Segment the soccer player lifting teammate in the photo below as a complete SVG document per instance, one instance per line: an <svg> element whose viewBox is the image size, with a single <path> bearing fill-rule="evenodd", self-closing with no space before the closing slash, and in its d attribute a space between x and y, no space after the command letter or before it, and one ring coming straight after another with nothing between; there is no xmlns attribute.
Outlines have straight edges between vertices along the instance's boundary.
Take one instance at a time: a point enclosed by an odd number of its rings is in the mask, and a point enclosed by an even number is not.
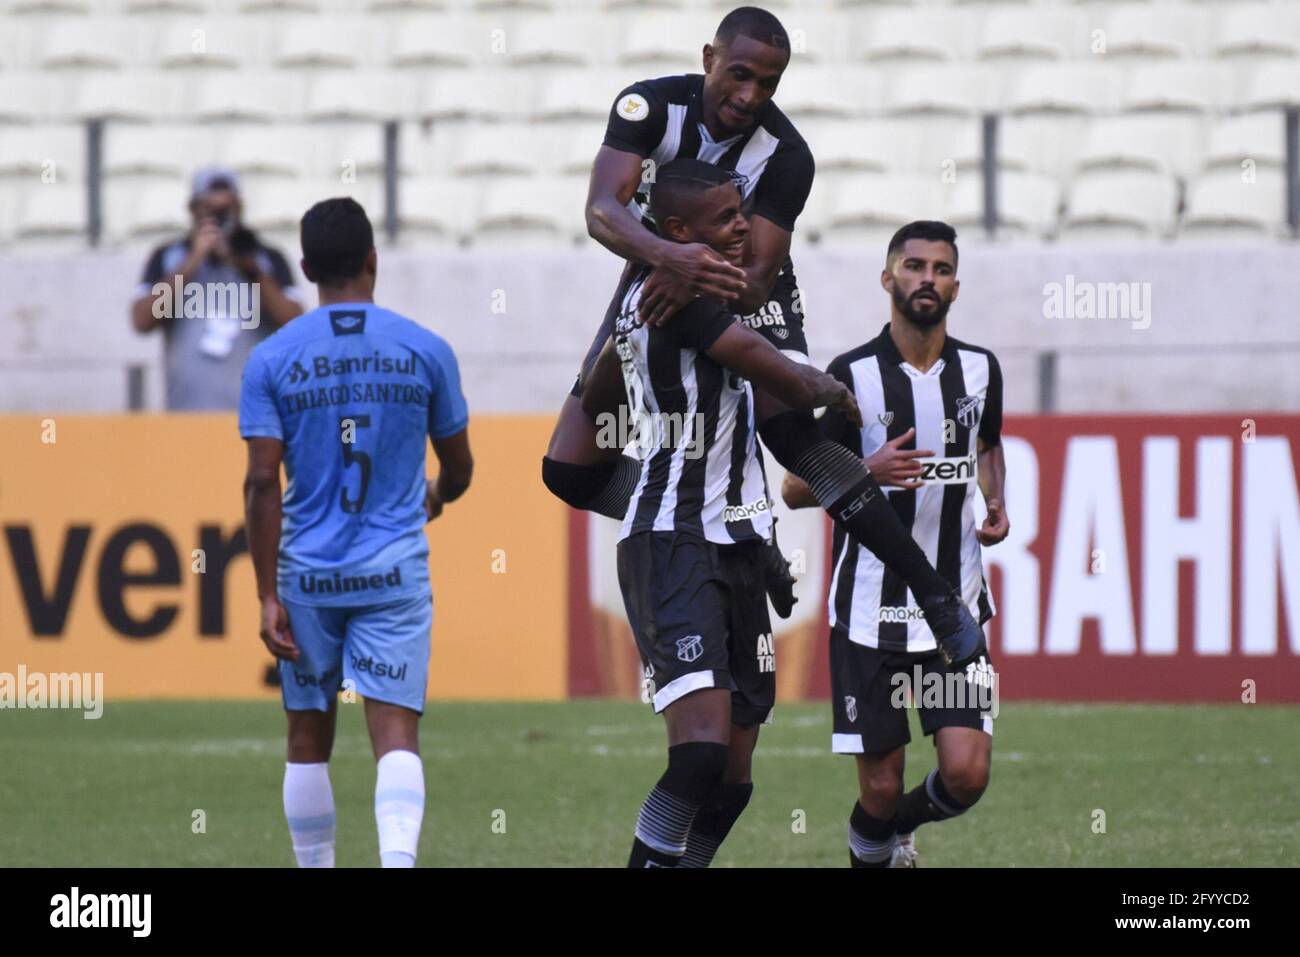
<svg viewBox="0 0 1300 957"><path fill-rule="evenodd" d="M657 327L645 323L637 307L649 284L649 268L634 269L615 320L613 337L603 348L581 396L588 410L605 408L623 398L633 416L656 435L640 462L638 478L619 533L618 573L629 621L654 690L653 709L665 717L669 749L667 768L640 809L629 866L707 866L752 794L751 760L760 725L769 719L775 700L775 668L763 575L772 518L769 509L747 507L766 492L755 436L751 380L794 408L834 407L850 422L859 421L850 389L806 363L795 363L741 323L719 299L694 299ZM689 157L662 166L651 202L661 232L670 242L704 244L732 263L743 257L749 228L733 173ZM664 426L666 419L697 424L674 434Z"/></svg>
<svg viewBox="0 0 1300 957"><path fill-rule="evenodd" d="M455 356L444 339L408 319L373 304L377 266L372 227L360 205L346 198L318 202L301 219L302 271L318 288L320 307L288 324L255 348L245 366L240 409L240 434L247 440L246 521L261 607L261 637L279 663L288 727L288 754L282 798L298 865L324 868L334 864L335 812L328 770L336 722L337 695L344 681L365 698L365 715L377 764L375 806L381 862L385 867L414 867L424 804L424 780L416 730L425 702L433 606L423 525L468 489L473 466L467 434L468 415ZM441 467L437 480L425 481L426 442L430 439ZM282 461L289 484L281 501L280 470Z"/></svg>
<svg viewBox="0 0 1300 957"><path fill-rule="evenodd" d="M650 267L639 296L638 315L653 328L701 295L723 299L741 319L794 361L807 362L802 305L789 255L791 234L811 187L815 164L806 143L772 99L790 56L789 37L777 18L759 7L741 7L724 16L712 43L703 45L703 73L636 82L620 93L612 107L605 138L593 165L587 207L589 233L628 263L571 393L565 402L543 462L542 475L548 489L570 505L622 519L641 470L620 448L600 448L594 408L584 410L579 398L582 379L609 336L631 285ZM897 572L915 596L950 665L963 668L983 650L982 634L968 611L911 538L860 460L837 443L822 438L811 412L792 408L760 384L752 399L760 436L781 464L808 483L821 506L846 533ZM743 258L733 263L700 242L675 243L658 233L652 203L658 172L676 157L692 157L739 175L743 211L751 223ZM765 581L772 587L779 614L789 613L788 575L774 544L767 550Z"/></svg>
<svg viewBox="0 0 1300 957"><path fill-rule="evenodd" d="M1010 530L1004 503L1005 462L1001 445L1002 375L993 353L947 335L946 316L958 293L956 233L943 222L919 221L900 228L889 244L880 282L892 299L890 323L873 339L833 360L827 371L854 392L862 414L859 422L830 409L820 421L825 434L867 465L888 492L888 503L981 624L993 616L979 548L1000 543ZM851 864L860 867L914 866L916 856L913 830L922 823L958 816L976 803L988 784L996 679L985 655L957 674L947 672L930 626L916 616L917 608L899 575L837 529L834 536L829 608L834 751L857 756L860 795L850 817ZM939 765L918 788L902 795L904 747L910 740L906 693L911 690L925 735L933 735ZM782 495L792 508L819 504L805 483L788 476ZM986 501L987 519L977 530L972 505L976 481Z"/></svg>

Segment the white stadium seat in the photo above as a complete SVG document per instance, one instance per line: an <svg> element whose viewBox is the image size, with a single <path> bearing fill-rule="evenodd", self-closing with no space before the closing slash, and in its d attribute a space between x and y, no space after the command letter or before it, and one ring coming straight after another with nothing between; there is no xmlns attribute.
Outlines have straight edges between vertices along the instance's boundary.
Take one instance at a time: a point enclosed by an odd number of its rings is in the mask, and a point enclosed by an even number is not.
<svg viewBox="0 0 1300 957"><path fill-rule="evenodd" d="M210 131L202 127L119 124L106 124L103 146L103 172L106 178L139 177L167 180L182 180L211 155ZM263 150L266 146L265 130L263 131Z"/></svg>
<svg viewBox="0 0 1300 957"><path fill-rule="evenodd" d="M1061 190L1056 179L1036 174L1004 171L999 174L997 186L998 219L997 224L998 239L1041 239L1051 237L1055 232L1059 217ZM948 190L947 220L963 235L972 239L984 239L984 178L977 173L962 175Z"/></svg>
<svg viewBox="0 0 1300 957"><path fill-rule="evenodd" d="M302 116L303 82L302 77L281 73L240 72L218 75L208 74L199 79L189 111L192 117L206 121L262 121L266 122Z"/></svg>
<svg viewBox="0 0 1300 957"><path fill-rule="evenodd" d="M318 14L324 12L324 6L316 0L240 0L237 7L240 12L246 14Z"/></svg>
<svg viewBox="0 0 1300 957"><path fill-rule="evenodd" d="M85 76L79 81L73 101L71 113L79 119L100 118L115 122L155 122L176 118L193 98L188 93L194 81L169 72L153 71L124 71L119 73Z"/></svg>
<svg viewBox="0 0 1300 957"><path fill-rule="evenodd" d="M420 90L421 100L415 114L421 118L437 120L473 118L494 120L525 119L531 115L537 98L536 84L524 71L486 70L457 71L440 74L423 84Z"/></svg>
<svg viewBox="0 0 1300 957"><path fill-rule="evenodd" d="M435 243L442 245L456 245L463 241L469 232L471 220L478 204L478 190L471 184L449 178L412 178L402 182L399 197L399 222L400 236L403 242Z"/></svg>
<svg viewBox="0 0 1300 957"><path fill-rule="evenodd" d="M639 74L631 73L625 68L621 70L554 71L547 74L540 83L539 100L533 115L537 120L605 120L617 95L623 88L640 79Z"/></svg>
<svg viewBox="0 0 1300 957"><path fill-rule="evenodd" d="M909 174L858 174L844 177L834 177L826 193L821 234L823 241L831 244L856 243L874 243L889 237L902 225L913 220L927 218L941 218L943 214L943 191L938 177Z"/></svg>
<svg viewBox="0 0 1300 957"><path fill-rule="evenodd" d="M42 185L23 189L18 193L14 237L19 240L55 241L77 246L84 242L87 225L86 214L86 192L83 184L66 182L61 184Z"/></svg>
<svg viewBox="0 0 1300 957"><path fill-rule="evenodd" d="M352 69L368 65L372 60L371 53L375 42L374 23L359 18L316 17L284 21L278 33L278 43L273 59L274 65L281 68L308 69Z"/></svg>
<svg viewBox="0 0 1300 957"><path fill-rule="evenodd" d="M1061 237L1077 240L1108 239L1141 239L1164 238L1171 233L1177 210L1178 190L1173 178L1163 174L1128 171L1087 174L1075 180L1070 191L1062 226Z"/></svg>
<svg viewBox="0 0 1300 957"><path fill-rule="evenodd" d="M1225 5L1211 44L1213 55L1223 58L1300 58L1300 11L1291 3L1245 3L1239 2Z"/></svg>
<svg viewBox="0 0 1300 957"><path fill-rule="evenodd" d="M1136 66L1130 75L1121 99L1121 109L1128 111L1183 111L1204 112L1226 108L1234 99L1235 76L1232 70L1220 64L1201 62L1182 62Z"/></svg>
<svg viewBox="0 0 1300 957"><path fill-rule="evenodd" d="M595 157L603 142L605 129L604 124L582 123L572 123L560 127L557 131L559 142L556 155L561 158L556 171L564 175L579 176L586 180L590 175Z"/></svg>
<svg viewBox="0 0 1300 957"><path fill-rule="evenodd" d="M983 15L975 55L979 60L1006 62L1041 60L1063 60L1079 56L1087 50L1088 17L1076 10L1030 7L991 10Z"/></svg>
<svg viewBox="0 0 1300 957"><path fill-rule="evenodd" d="M120 21L108 18L61 18L54 21L44 42L38 61L41 67L48 70L69 69L118 69L130 65L132 59L129 46L134 37L123 29Z"/></svg>
<svg viewBox="0 0 1300 957"><path fill-rule="evenodd" d="M1203 145L1203 122L1201 117L1178 114L1129 114L1116 117L1100 117L1092 120L1078 157L1076 169L1122 168L1139 169L1185 176L1198 168Z"/></svg>
<svg viewBox="0 0 1300 957"><path fill-rule="evenodd" d="M1281 168L1285 162L1285 118L1280 112L1270 111L1245 114L1222 119L1211 126L1203 162L1204 168L1231 167L1241 170L1244 161L1253 161L1256 167L1263 166Z"/></svg>
<svg viewBox="0 0 1300 957"><path fill-rule="evenodd" d="M1272 169L1256 169L1249 182L1241 170L1226 170L1211 172L1190 185L1185 212L1180 227L1180 235L1189 238L1278 238L1284 228L1286 193L1283 173Z"/></svg>
<svg viewBox="0 0 1300 957"><path fill-rule="evenodd" d="M852 122L838 121L823 121L800 125L800 131L808 143L815 158L818 174L834 171L843 173L862 172L889 172L900 168L900 133L903 129L902 121L878 120L857 120Z"/></svg>
<svg viewBox="0 0 1300 957"><path fill-rule="evenodd" d="M322 72L310 78L302 116L310 120L362 120L383 121L413 114L415 92L408 78L385 71L369 71L360 70Z"/></svg>
<svg viewBox="0 0 1300 957"><path fill-rule="evenodd" d="M1085 63L1079 64L1067 63L1026 67L1016 72L1009 83L1002 104L1013 115L1074 113L1083 114L1113 112L1120 104L1121 77L1114 68L1101 64Z"/></svg>
<svg viewBox="0 0 1300 957"><path fill-rule="evenodd" d="M358 177L355 183L345 183L336 178L301 179L292 183L263 184L244 190L243 218L253 229L265 232L275 240L296 249L301 216L314 204L324 199L343 196L351 196L364 206L377 232L383 227L382 187L375 178Z"/></svg>
<svg viewBox="0 0 1300 957"><path fill-rule="evenodd" d="M0 124L15 123L33 123L49 117L52 111L49 101L51 86L48 76L37 72L0 73Z"/></svg>
<svg viewBox="0 0 1300 957"><path fill-rule="evenodd" d="M0 176L16 178L36 188L49 185L51 180L57 183L81 181L84 177L86 156L86 137L84 129L79 125L48 125L0 127Z"/></svg>
<svg viewBox="0 0 1300 957"><path fill-rule="evenodd" d="M493 42L504 42L504 36L497 38L492 32L500 27L492 21L473 17L455 16L410 16L397 22L389 52L390 65L401 68L458 69L479 66L496 57L493 53Z"/></svg>
<svg viewBox="0 0 1300 957"><path fill-rule="evenodd" d="M882 72L862 68L831 66L791 70L783 75L773 100L786 114L800 121L814 117L859 117L876 112L880 109Z"/></svg>
<svg viewBox="0 0 1300 957"><path fill-rule="evenodd" d="M686 14L656 14L637 16L626 22L619 44L618 63L644 71L644 76L660 75L666 73L701 72L703 38L710 37L717 24L712 15Z"/></svg>
<svg viewBox="0 0 1300 957"><path fill-rule="evenodd" d="M505 29L504 44L504 58L506 63L513 67L551 68L556 67L592 67L607 47L613 32L608 21L601 17L568 15L520 17Z"/></svg>
<svg viewBox="0 0 1300 957"><path fill-rule="evenodd" d="M1300 63L1289 61L1263 64L1254 71L1238 102L1239 106L1253 110L1274 110L1280 107L1300 105Z"/></svg>
<svg viewBox="0 0 1300 957"><path fill-rule="evenodd" d="M586 185L571 179L532 178L494 180L484 185L481 204L474 217L473 241L475 245L569 245L586 239L586 228L583 213Z"/></svg>
<svg viewBox="0 0 1300 957"><path fill-rule="evenodd" d="M887 79L883 104L885 112L890 115L919 114L968 116L981 114L992 107L994 100L994 76L987 68L958 64L937 66L901 67L891 70Z"/></svg>
<svg viewBox="0 0 1300 957"><path fill-rule="evenodd" d="M851 40L850 59L879 63L911 63L929 60L939 62L955 61L963 57L964 33L970 21L960 12L949 9L944 11L887 10L864 20Z"/></svg>
<svg viewBox="0 0 1300 957"><path fill-rule="evenodd" d="M1109 60L1120 58L1134 62L1164 59L1188 59L1207 55L1211 28L1211 12L1186 4L1144 4L1138 3L1101 10L1105 58Z"/></svg>
<svg viewBox="0 0 1300 957"><path fill-rule="evenodd" d="M494 124L472 126L458 135L452 145L453 156L448 171L457 176L481 175L492 176L535 176L551 163L547 130L524 124L514 125Z"/></svg>
<svg viewBox="0 0 1300 957"><path fill-rule="evenodd" d="M800 10L782 18L790 39L791 61L786 71L791 73L812 66L844 63L848 57L850 31L845 29L845 22L842 16ZM726 0L725 5L718 10L719 19L733 5L732 0ZM780 14L779 10L773 8L773 12Z"/></svg>
<svg viewBox="0 0 1300 957"><path fill-rule="evenodd" d="M291 124L276 124L273 135L269 135L265 126L240 124L226 125L217 124L212 129L221 164L231 169L246 183L295 179L305 175L309 168L324 172L319 161L319 145L323 134L319 130Z"/></svg>
<svg viewBox="0 0 1300 957"><path fill-rule="evenodd" d="M187 231L192 223L188 209L188 191L182 182L171 182L132 187L123 187L111 183L106 190L106 206L105 230L115 241L135 244L150 244L163 241Z"/></svg>
<svg viewBox="0 0 1300 957"><path fill-rule="evenodd" d="M124 13L143 17L154 16L206 14L211 6L210 0L123 0L122 9Z"/></svg>
<svg viewBox="0 0 1300 957"><path fill-rule="evenodd" d="M228 17L195 19L189 17L167 21L160 40L154 47L157 64L170 69L201 69L236 70L257 64L263 52L263 44L258 42L260 35L250 30L246 22Z"/></svg>

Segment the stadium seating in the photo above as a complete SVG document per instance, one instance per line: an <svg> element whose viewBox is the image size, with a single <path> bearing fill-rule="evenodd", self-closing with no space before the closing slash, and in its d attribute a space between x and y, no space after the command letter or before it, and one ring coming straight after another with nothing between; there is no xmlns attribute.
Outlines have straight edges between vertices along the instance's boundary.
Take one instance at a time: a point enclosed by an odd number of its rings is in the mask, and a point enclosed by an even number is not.
<svg viewBox="0 0 1300 957"><path fill-rule="evenodd" d="M104 121L105 236L130 243L169 217L108 199L142 188L152 204L204 162L227 162L257 187L305 187L352 172L374 182L384 173L382 124L398 123L402 195L459 196L463 210L445 215L402 209L399 223L436 242L506 242L511 200L500 180L582 182L599 142L605 116L618 89L643 76L699 69L700 48L729 0L248 0L10 0L0 4L0 143L19 151L0 158L8 218L0 245L27 233L71 243L68 223L89 221L67 208L86 196L18 203L24 156L56 153L66 176L87 176L84 122ZM791 35L794 58L776 98L813 146L826 187L808 214L838 240L888 214L889 197L840 205L844 183L860 175L906 184L929 177L933 189L905 186L903 196L929 202L974 227L982 222L983 116L998 116L999 221L1011 235L1044 238L1113 235L1156 237L1201 236L1217 222L1236 233L1275 236L1285 219L1285 195L1282 109L1300 105L1300 2L1248 0L773 0ZM572 237L573 223L529 191L515 212L530 234ZM1249 167L1261 177L1234 201L1232 179ZM57 212L44 231L33 215L49 203ZM1151 194L1130 204L1138 180L1157 184Z"/></svg>

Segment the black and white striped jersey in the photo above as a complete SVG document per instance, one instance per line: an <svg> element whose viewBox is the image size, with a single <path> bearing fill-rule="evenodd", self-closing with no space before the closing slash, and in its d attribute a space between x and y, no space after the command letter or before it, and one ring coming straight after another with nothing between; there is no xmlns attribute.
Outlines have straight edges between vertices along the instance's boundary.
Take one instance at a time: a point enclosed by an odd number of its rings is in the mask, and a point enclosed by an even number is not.
<svg viewBox="0 0 1300 957"><path fill-rule="evenodd" d="M735 320L731 312L718 300L696 299L660 328L647 328L638 317L637 305L648 270L642 270L633 280L624 296L613 332L628 398L629 440L641 460L642 471L621 527L619 541L641 532L668 531L694 535L716 544L771 538L771 504L756 440L752 390L749 382L719 365L704 353Z"/></svg>
<svg viewBox="0 0 1300 957"><path fill-rule="evenodd" d="M925 472L920 489L885 488L891 504L937 571L956 589L981 624L995 613L985 580L972 503L977 487L977 440L981 438L990 446L999 445L1002 415L1002 379L999 365L991 351L947 337L939 360L924 373L905 362L891 338L888 323L878 337L834 359L827 371L854 391L864 420L860 430L832 409L823 416L822 432L864 458L914 426L916 434L906 448L934 450L935 457L921 460ZM836 528L833 537L833 559L828 604L830 626L858 644L890 651L924 652L936 648L934 638L903 578Z"/></svg>
<svg viewBox="0 0 1300 957"><path fill-rule="evenodd" d="M679 157L693 157L739 174L742 193L742 210L747 216L758 215L791 232L808 198L815 170L811 151L790 120L770 101L750 131L715 142L703 122L703 74L688 74L641 81L622 90L611 109L603 145L642 156L657 168ZM627 205L650 228L654 228L648 198L653 186L653 169L649 167L636 194Z"/></svg>

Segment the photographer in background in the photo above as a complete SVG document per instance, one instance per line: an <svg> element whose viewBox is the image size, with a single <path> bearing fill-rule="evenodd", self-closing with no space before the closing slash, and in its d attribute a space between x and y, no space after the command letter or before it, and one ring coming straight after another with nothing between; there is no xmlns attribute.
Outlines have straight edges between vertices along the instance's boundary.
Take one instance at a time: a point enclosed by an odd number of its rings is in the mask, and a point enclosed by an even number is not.
<svg viewBox="0 0 1300 957"><path fill-rule="evenodd" d="M287 262L279 251L266 245L239 221L241 209L237 179L231 171L211 166L197 172L193 177L189 207L194 221L189 235L156 248L147 261L131 309L132 324L142 334L161 327L165 336L166 406L168 410L232 410L238 407L242 368L253 347L303 310ZM183 290L183 301L177 301L176 289Z"/></svg>

